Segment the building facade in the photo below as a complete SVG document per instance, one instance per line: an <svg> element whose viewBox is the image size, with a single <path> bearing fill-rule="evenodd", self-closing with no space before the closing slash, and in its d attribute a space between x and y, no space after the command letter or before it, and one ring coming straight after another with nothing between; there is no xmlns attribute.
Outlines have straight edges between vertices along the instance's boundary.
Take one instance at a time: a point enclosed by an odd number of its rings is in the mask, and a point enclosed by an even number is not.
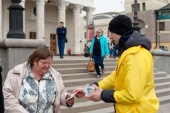
<svg viewBox="0 0 170 113"><path fill-rule="evenodd" d="M84 38L86 38L84 34L84 31L86 31L86 26L89 24L93 17L93 12L95 9L93 6L93 0L85 0L87 1L81 0L22 0L21 4L25 9L23 17L24 19L24 31L26 35L26 39L30 39L35 40L44 39L46 46L49 47L54 54L58 54L57 39L56 33L56 29L59 25L59 22L63 22L66 27L68 32L67 33L68 43L66 44L66 48L65 52L68 48L70 48L73 54L81 54L83 50L84 46L84 41L83 43ZM0 39L7 38L7 34L9 30L9 10L7 9L11 4L11 0L1 0L0 3ZM82 11L86 13L86 20L81 15Z"/></svg>
<svg viewBox="0 0 170 113"><path fill-rule="evenodd" d="M156 46L167 46L170 50L170 27L167 26L170 26L170 17L168 20L168 18L160 20L157 19L157 14L156 16L155 10L158 10L167 5L170 3L170 0L137 0L138 10L139 27L141 28L140 32L151 40L152 44L152 48L154 48ZM134 0L125 0L125 11L126 15L130 16L132 19L133 21L134 9ZM160 28L162 25L163 29L160 29Z"/></svg>

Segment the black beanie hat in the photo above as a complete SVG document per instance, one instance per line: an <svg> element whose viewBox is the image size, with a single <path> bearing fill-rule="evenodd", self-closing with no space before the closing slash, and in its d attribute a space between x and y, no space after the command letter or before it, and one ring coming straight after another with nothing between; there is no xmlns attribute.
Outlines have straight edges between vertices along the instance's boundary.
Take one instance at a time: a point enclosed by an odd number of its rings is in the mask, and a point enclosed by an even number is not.
<svg viewBox="0 0 170 113"><path fill-rule="evenodd" d="M123 15L119 15L115 17L110 21L108 29L109 31L115 33L119 35L122 35L127 32L131 30L132 30L132 22L131 18L127 17L129 16Z"/></svg>

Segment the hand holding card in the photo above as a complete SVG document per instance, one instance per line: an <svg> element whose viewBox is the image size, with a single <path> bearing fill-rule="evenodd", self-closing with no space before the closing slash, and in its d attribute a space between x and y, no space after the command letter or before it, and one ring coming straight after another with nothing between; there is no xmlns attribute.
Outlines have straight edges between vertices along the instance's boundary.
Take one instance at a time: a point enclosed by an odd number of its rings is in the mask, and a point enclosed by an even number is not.
<svg viewBox="0 0 170 113"><path fill-rule="evenodd" d="M84 89L85 88L78 88L76 89L71 93L76 95L74 96L77 98L83 98L85 96Z"/></svg>
<svg viewBox="0 0 170 113"><path fill-rule="evenodd" d="M93 85L87 84L84 89L85 95L86 96L88 96L95 92L95 89Z"/></svg>
<svg viewBox="0 0 170 113"><path fill-rule="evenodd" d="M70 99L74 98L75 96L78 92L71 94L70 95L66 100L67 101Z"/></svg>

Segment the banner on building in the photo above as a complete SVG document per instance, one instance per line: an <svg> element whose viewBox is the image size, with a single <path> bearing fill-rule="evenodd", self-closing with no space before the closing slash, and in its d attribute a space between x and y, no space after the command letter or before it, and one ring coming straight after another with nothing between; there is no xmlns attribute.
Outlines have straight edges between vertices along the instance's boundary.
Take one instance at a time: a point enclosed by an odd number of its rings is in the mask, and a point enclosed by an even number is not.
<svg viewBox="0 0 170 113"><path fill-rule="evenodd" d="M90 42L94 36L94 26L95 25L91 24L89 25L88 26L88 42Z"/></svg>
<svg viewBox="0 0 170 113"><path fill-rule="evenodd" d="M88 34L89 32L88 36L88 38L89 36L88 41L91 41L94 36L94 29L92 28L93 29L88 29Z"/></svg>

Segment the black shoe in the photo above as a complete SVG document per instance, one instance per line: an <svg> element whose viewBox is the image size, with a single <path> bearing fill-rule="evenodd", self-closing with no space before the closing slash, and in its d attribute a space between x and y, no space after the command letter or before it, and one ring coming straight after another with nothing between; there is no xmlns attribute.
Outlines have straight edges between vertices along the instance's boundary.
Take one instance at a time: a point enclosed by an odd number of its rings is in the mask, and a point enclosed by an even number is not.
<svg viewBox="0 0 170 113"><path fill-rule="evenodd" d="M62 55L60 58L60 59L64 59Z"/></svg>

